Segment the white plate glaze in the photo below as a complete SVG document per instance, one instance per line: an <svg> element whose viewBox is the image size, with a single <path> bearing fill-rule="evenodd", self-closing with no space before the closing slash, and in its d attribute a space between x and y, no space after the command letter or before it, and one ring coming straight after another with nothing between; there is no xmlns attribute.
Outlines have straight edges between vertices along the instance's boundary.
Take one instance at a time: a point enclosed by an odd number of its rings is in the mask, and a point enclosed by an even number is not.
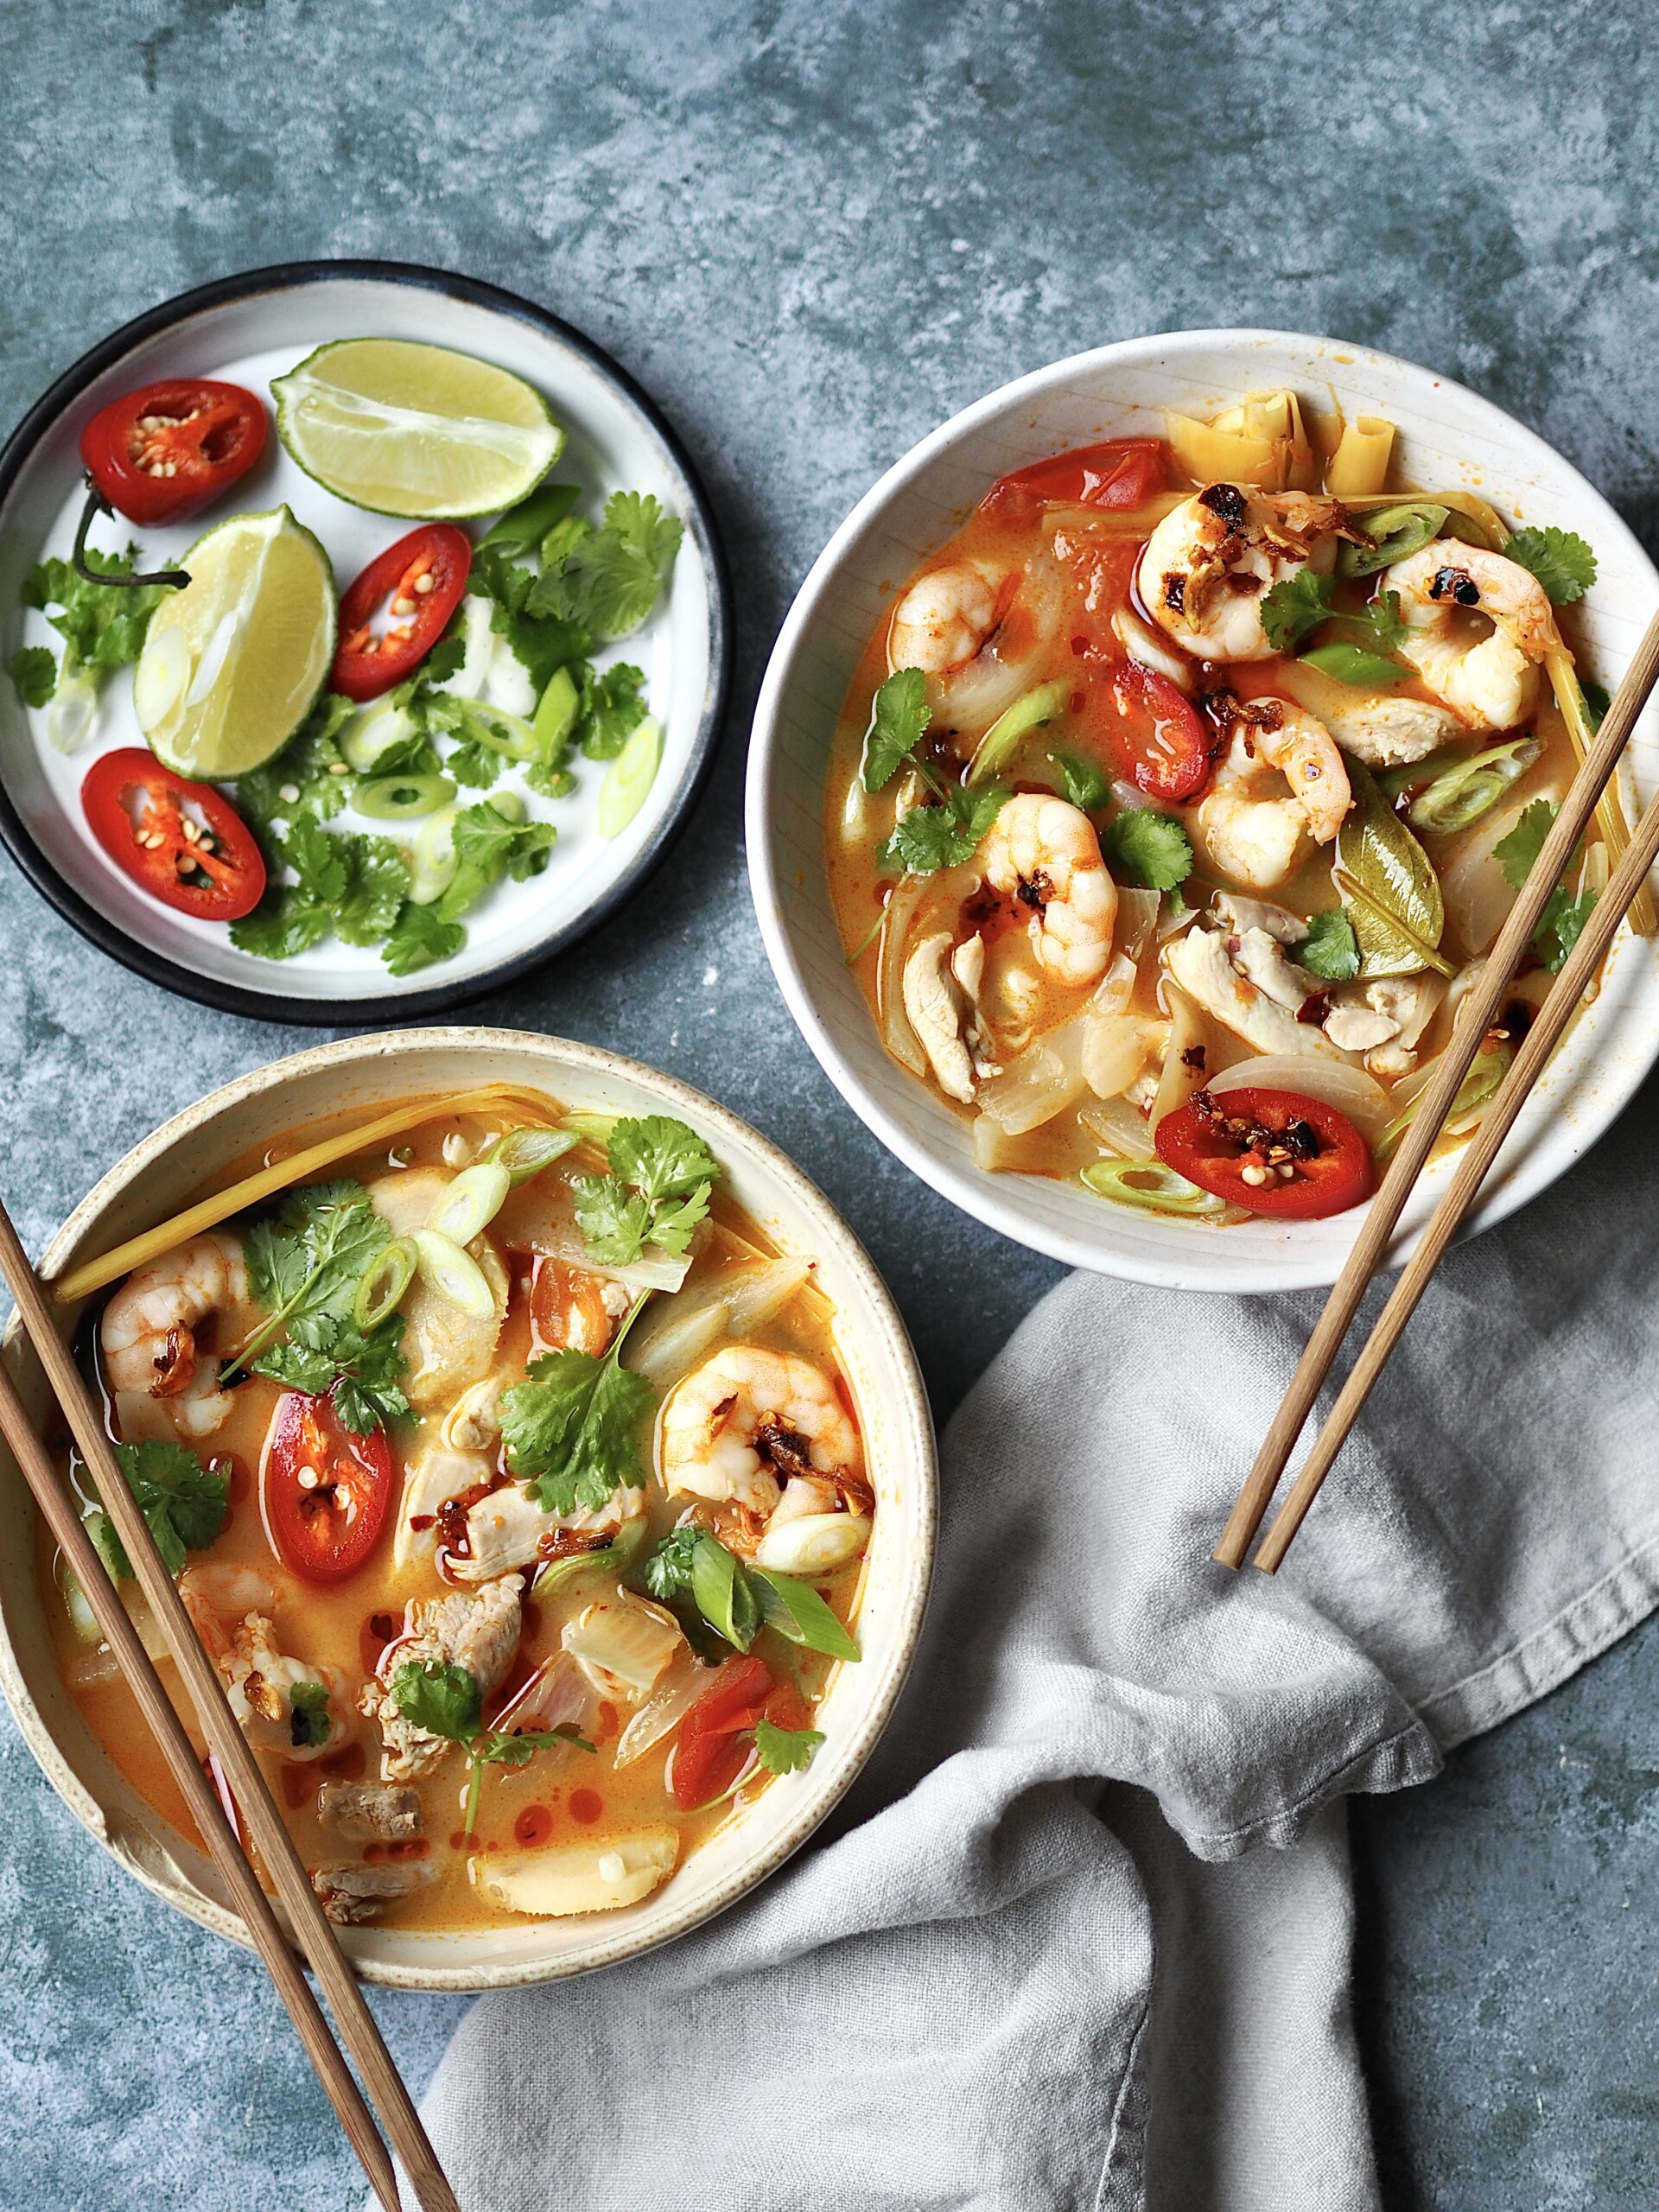
<svg viewBox="0 0 1659 2212"><path fill-rule="evenodd" d="M467 1990L524 1985L613 1963L683 1933L736 1900L790 1856L840 1798L874 1746L903 1683L921 1626L935 1548L936 1469L931 1417L906 1332L884 1284L857 1241L822 1194L783 1154L736 1117L686 1086L611 1052L559 1039L500 1030L451 1028L362 1036L278 1061L216 1091L165 1125L105 1174L51 1242L40 1265L48 1276L165 1217L232 1163L301 1125L337 1116L365 1118L405 1096L441 1096L499 1081L544 1090L574 1109L678 1115L699 1129L721 1160L727 1187L784 1251L816 1261L817 1282L836 1308L836 1344L858 1407L878 1508L856 1627L864 1657L838 1669L818 1714L827 1741L804 1774L781 1779L691 1857L650 1899L615 1913L451 1935L364 1927L340 1931L346 1951L367 1979L409 1988ZM152 1890L210 1929L245 1942L210 1859L181 1837L131 1789L88 1728L58 1674L33 1565L33 1505L15 1462L0 1445L0 1522L13 1534L0 1549L0 1680L24 1737L54 1785L91 1834ZM13 1324L3 1354L33 1420L42 1418L47 1393L38 1364Z"/></svg>
<svg viewBox="0 0 1659 2212"><path fill-rule="evenodd" d="M1597 550L1599 578L1575 613L1588 675L1613 688L1659 601L1659 573L1606 500L1551 448L1477 394L1408 362L1336 341L1268 331L1175 333L1103 347L1047 367L994 392L939 428L893 467L858 504L813 566L782 628L758 701L748 767L747 827L752 891L766 950L790 1008L827 1074L873 1131L923 1179L980 1221L1067 1264L1187 1290L1263 1292L1333 1282L1351 1244L1358 1215L1292 1224L1262 1219L1221 1230L1119 1208L1054 1179L981 1171L973 1162L968 1123L886 1054L861 988L847 967L829 892L823 834L824 783L830 747L846 689L871 634L901 582L953 533L997 476L1070 447L1115 435L1160 435L1165 407L1207 417L1247 392L1290 385L1320 404L1384 415L1399 424L1402 480L1478 492L1516 520L1578 530ZM1628 1101L1659 1052L1659 950L1626 931L1616 944L1603 988L1536 1087L1487 1183L1470 1231L1497 1223L1548 1185L1588 1147ZM1452 1169L1443 1161L1425 1174L1401 1221L1389 1264L1405 1259ZM1642 804L1659 787L1659 709L1649 707L1626 757Z"/></svg>
<svg viewBox="0 0 1659 2212"><path fill-rule="evenodd" d="M705 505L671 433L613 365L541 311L467 281L412 270L365 274L310 264L300 271L264 271L173 303L108 343L95 374L79 364L20 429L0 463L0 658L23 645L62 645L42 613L21 607L20 584L43 555L68 556L84 500L76 441L100 405L137 384L172 374L202 374L247 385L270 406L270 382L327 340L365 334L435 343L497 362L534 385L569 435L554 478L580 484L590 515L617 488L651 492L688 526L668 594L642 629L595 657L599 665L629 659L645 671L649 705L665 727L664 757L645 807L617 840L601 840L594 820L603 766L577 760L578 791L561 802L525 792L516 769L499 780L525 795L531 815L555 822L559 837L545 874L496 887L467 918L467 944L451 960L401 980L390 975L375 948L351 948L332 938L287 962L262 962L236 950L225 927L169 912L140 893L91 838L79 801L80 785L99 753L141 743L126 668L105 680L95 735L67 758L46 740L44 712L22 709L10 682L0 685L0 783L13 814L0 823L29 873L70 918L130 965L213 1003L284 1019L350 1020L435 1010L508 979L582 933L643 880L690 803L715 738L728 658L724 585ZM103 549L137 541L149 568L179 562L199 534L229 512L287 505L325 544L341 591L373 556L415 525L340 502L305 474L282 448L273 426L264 457L228 501L180 527L143 531L100 518L91 541ZM344 814L341 827L385 833L388 825Z"/></svg>

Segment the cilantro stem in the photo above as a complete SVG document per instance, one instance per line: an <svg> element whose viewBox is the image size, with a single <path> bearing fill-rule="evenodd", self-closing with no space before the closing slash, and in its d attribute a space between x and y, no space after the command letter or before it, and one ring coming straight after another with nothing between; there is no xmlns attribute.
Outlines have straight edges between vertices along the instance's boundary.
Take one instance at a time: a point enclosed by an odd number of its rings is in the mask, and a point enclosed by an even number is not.
<svg viewBox="0 0 1659 2212"><path fill-rule="evenodd" d="M229 1365L221 1370L219 1387L223 1388L237 1372L264 1350L295 1312L302 1307L316 1281L332 1262L339 1240L340 1209L334 1209L336 1217L329 1229L327 1247L296 1293L273 1313L249 1338Z"/></svg>
<svg viewBox="0 0 1659 2212"><path fill-rule="evenodd" d="M474 1832L480 1803L483 1763L474 1751L469 1751L469 1778L463 1831L463 1842L470 1841Z"/></svg>
<svg viewBox="0 0 1659 2212"><path fill-rule="evenodd" d="M640 1293L624 1318L613 1338L607 1356L607 1362L613 1365L620 1364L619 1356L624 1341L638 1316L655 1294L654 1289L648 1287Z"/></svg>
<svg viewBox="0 0 1659 2212"><path fill-rule="evenodd" d="M846 956L846 964L850 967L857 962L877 939L885 925L887 917L885 905L873 925L857 946Z"/></svg>

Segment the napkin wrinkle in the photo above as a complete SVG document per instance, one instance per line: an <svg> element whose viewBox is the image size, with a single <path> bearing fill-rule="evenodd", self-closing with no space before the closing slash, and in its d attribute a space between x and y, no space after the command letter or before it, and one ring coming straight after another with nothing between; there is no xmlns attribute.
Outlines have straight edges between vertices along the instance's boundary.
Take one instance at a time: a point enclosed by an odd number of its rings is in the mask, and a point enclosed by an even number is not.
<svg viewBox="0 0 1659 2212"><path fill-rule="evenodd" d="M1452 1747L1553 1688L1659 1604L1659 1484L1654 1471L1659 1262L1647 1095L1589 1158L1518 1218L1446 1255L1280 1574L1228 1573L1210 1551L1319 1312L1319 1297L1201 1298L1074 1275L1043 1300L964 1401L943 1438L941 1534L929 1619L887 1734L817 1840L747 1899L669 1947L559 1986L487 1995L465 2017L428 2093L428 2122L467 2212L581 2204L594 2212L1377 2212L1378 2197L1349 1993L1353 1907L1344 1799L1428 1780ZM1353 1341L1387 1295L1372 1287Z"/></svg>

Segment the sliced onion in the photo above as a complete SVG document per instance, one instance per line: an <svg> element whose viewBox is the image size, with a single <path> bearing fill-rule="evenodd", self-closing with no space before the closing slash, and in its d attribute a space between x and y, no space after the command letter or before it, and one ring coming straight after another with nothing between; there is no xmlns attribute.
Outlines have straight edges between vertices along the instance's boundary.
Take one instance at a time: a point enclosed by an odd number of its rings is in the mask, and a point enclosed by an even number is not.
<svg viewBox="0 0 1659 2212"><path fill-rule="evenodd" d="M1122 1013L1085 1015L1081 1064L1087 1086L1102 1100L1120 1097L1133 1084L1163 1043L1167 1025L1158 1019Z"/></svg>
<svg viewBox="0 0 1659 2212"><path fill-rule="evenodd" d="M1121 1096L1104 1101L1094 1101L1079 1108L1078 1122L1096 1138L1127 1160L1140 1162L1154 1160L1155 1152L1151 1127L1147 1116Z"/></svg>
<svg viewBox="0 0 1659 2212"><path fill-rule="evenodd" d="M724 1271L702 1294L692 1293L659 1309L661 1317L649 1331L630 1340L625 1363L659 1389L666 1389L721 1336L744 1337L782 1309L804 1286L811 1275L811 1262L803 1260L762 1261Z"/></svg>
<svg viewBox="0 0 1659 2212"><path fill-rule="evenodd" d="M1084 1017L1078 1017L1035 1039L1001 1072L980 1085L976 1103L1007 1135L1019 1135L1046 1124L1074 1103L1084 1089L1083 1053Z"/></svg>
<svg viewBox="0 0 1659 2212"><path fill-rule="evenodd" d="M530 1728L548 1731L573 1725L584 1735L590 1734L599 1715L600 1699L569 1653L563 1649L539 1668L493 1723L497 1732L505 1732Z"/></svg>
<svg viewBox="0 0 1659 2212"><path fill-rule="evenodd" d="M1160 893L1137 887L1119 887L1116 926L1118 952L1137 964L1156 928L1160 904Z"/></svg>
<svg viewBox="0 0 1659 2212"><path fill-rule="evenodd" d="M1255 1087L1292 1092L1325 1103L1347 1116L1374 1148L1396 1111L1389 1092L1376 1080L1361 1070L1319 1056L1257 1055L1236 1063L1211 1079L1206 1088L1217 1098L1239 1088Z"/></svg>
<svg viewBox="0 0 1659 2212"><path fill-rule="evenodd" d="M696 1701L711 1680L709 1670L701 1665L689 1649L683 1651L658 1685L650 1700L636 1713L617 1743L613 1764L618 1770L636 1761L665 1737Z"/></svg>

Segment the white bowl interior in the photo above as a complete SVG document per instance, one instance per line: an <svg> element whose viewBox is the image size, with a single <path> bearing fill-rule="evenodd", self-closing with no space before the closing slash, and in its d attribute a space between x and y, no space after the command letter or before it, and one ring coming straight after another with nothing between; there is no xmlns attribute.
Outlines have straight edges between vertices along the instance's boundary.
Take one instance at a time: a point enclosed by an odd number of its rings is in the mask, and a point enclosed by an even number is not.
<svg viewBox="0 0 1659 2212"><path fill-rule="evenodd" d="M54 1238L41 1264L51 1274L163 1217L236 1159L308 1122L500 1081L542 1087L572 1108L678 1114L703 1132L726 1171L728 1186L783 1250L816 1259L818 1281L837 1309L837 1343L859 1405L879 1506L857 1625L863 1660L839 1669L819 1713L827 1741L806 1773L777 1783L642 1904L611 1914L450 1935L367 1927L340 1931L348 1952L369 1979L410 1988L469 1989L541 1980L615 1961L679 1934L729 1904L793 1851L840 1796L874 1745L903 1679L918 1631L932 1562L935 1502L934 1446L926 1398L901 1320L864 1251L822 1195L785 1157L735 1117L678 1083L595 1048L500 1030L429 1030L357 1039L280 1061L225 1088L171 1122L107 1173ZM59 1676L32 1565L33 1544L15 1535L0 1551L0 1678L24 1736L56 1788L90 1832L160 1895L215 1931L244 1940L212 1861L174 1831L127 1783L92 1734ZM0 1446L0 1516L14 1533L32 1528L35 1509L14 1459ZM25 1341L14 1333L4 1355L34 1419L45 1414L45 1382Z"/></svg>
<svg viewBox="0 0 1659 2212"><path fill-rule="evenodd" d="M578 761L579 791L552 804L529 794L516 767L500 779L556 822L560 839L543 876L497 887L468 916L467 944L449 961L402 979L392 976L373 948L348 947L333 938L286 962L262 961L237 951L222 926L168 911L139 893L90 836L78 798L88 766L99 753L143 742L131 707L130 669L106 678L94 736L67 758L47 741L45 711L22 708L9 682L0 688L0 776L33 840L69 886L129 936L201 978L282 999L391 1001L476 979L524 958L605 900L658 834L698 756L700 732L720 675L709 658L712 580L694 533L688 528L667 596L640 631L596 656L599 665L627 659L645 671L650 709L664 724L664 760L645 805L620 836L608 842L598 834L595 804L603 768ZM424 286L355 276L296 284L202 309L136 346L101 375L48 429L25 461L0 511L0 593L5 659L21 645L62 646L42 613L21 608L19 586L39 558L69 555L84 499L77 446L83 426L103 404L139 383L183 373L243 383L270 405L269 383L326 341L366 334L442 345L498 363L539 389L569 437L554 474L592 494L627 488L654 493L667 509L688 519L695 498L674 455L648 417L580 351L537 323ZM272 429L264 456L222 512L265 510L284 501L327 549L341 591L373 556L413 525L349 506L307 476L283 450ZM178 527L137 531L104 518L93 527L92 543L108 549L136 537L154 565L174 563L223 512L218 509ZM344 826L383 833L388 825L346 814Z"/></svg>
<svg viewBox="0 0 1659 2212"><path fill-rule="evenodd" d="M1355 1235L1357 1214L1298 1224L1259 1219L1221 1230L1114 1206L1052 1178L984 1172L973 1164L968 1124L887 1055L861 989L847 966L829 892L823 828L824 779L836 719L858 660L899 585L956 531L995 477L1074 445L1122 435L1160 435L1166 406L1206 417L1249 391L1290 385L1318 404L1385 415L1399 424L1402 480L1478 492L1518 521L1578 530L1599 555L1599 580L1575 613L1587 674L1612 689L1659 602L1659 574L1611 505L1552 448L1485 400L1416 365L1338 342L1265 331L1175 334L1103 347L1039 372L995 392L934 432L884 476L847 518L810 572L781 631L758 702L749 764L747 823L752 887L766 950L792 1013L827 1073L870 1128L921 1178L982 1222L1064 1262L1171 1287L1255 1292L1334 1281ZM1600 995L1579 1021L1535 1090L1490 1177L1471 1227L1489 1226L1546 1186L1588 1147L1629 1099L1659 1050L1659 968L1653 943L1624 932L1616 944ZM1630 743L1627 781L1644 804L1659 785L1659 709L1649 707ZM1452 1171L1442 1161L1422 1178L1396 1233L1391 1261L1403 1259Z"/></svg>

